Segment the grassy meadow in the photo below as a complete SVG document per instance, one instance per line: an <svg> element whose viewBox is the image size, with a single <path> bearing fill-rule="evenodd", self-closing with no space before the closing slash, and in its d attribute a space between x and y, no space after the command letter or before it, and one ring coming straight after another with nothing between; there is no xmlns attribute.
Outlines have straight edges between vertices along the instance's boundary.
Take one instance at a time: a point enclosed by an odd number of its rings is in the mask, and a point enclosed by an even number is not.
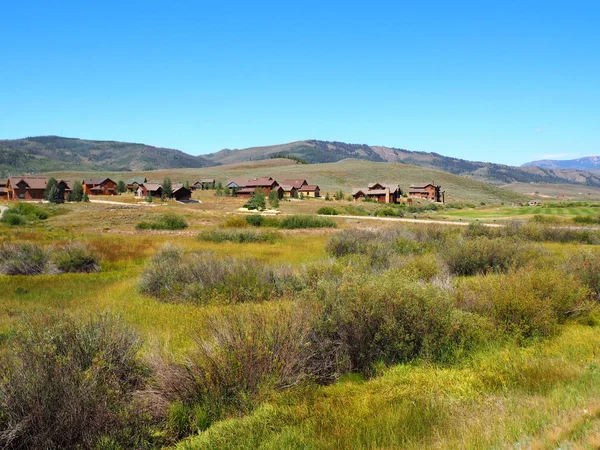
<svg viewBox="0 0 600 450"><path fill-rule="evenodd" d="M124 204L83 203L54 206L38 205L47 215L29 213L25 225L0 224L0 363L4 376L0 384L0 445L6 448L178 448L182 449L527 448L599 448L600 436L600 229L567 227L527 218L543 214L553 218L597 215L592 203L560 207L484 207L425 212L434 216L520 219L501 228L404 223L328 216L323 228L313 214L324 205L341 210L361 206L372 215L381 205L318 200L281 202L281 217L257 221L237 212L244 201L204 191L193 194L201 203L136 205L129 195L112 198ZM137 229L140 222L159 222L167 212L186 222L183 229ZM316 227L288 229L280 225L285 217L311 217L296 222ZM40 251L40 263L34 268L20 264L22 255ZM92 271L76 271L85 255L98 261ZM73 273L58 264L67 258Z"/></svg>

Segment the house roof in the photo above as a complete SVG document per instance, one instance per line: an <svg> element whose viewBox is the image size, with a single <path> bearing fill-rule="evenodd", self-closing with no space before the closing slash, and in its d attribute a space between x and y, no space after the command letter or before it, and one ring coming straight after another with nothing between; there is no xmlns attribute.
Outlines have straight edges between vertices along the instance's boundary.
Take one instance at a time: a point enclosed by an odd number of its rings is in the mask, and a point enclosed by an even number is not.
<svg viewBox="0 0 600 450"><path fill-rule="evenodd" d="M305 185L298 189L302 192L311 192L316 190L319 189L318 185Z"/></svg>
<svg viewBox="0 0 600 450"><path fill-rule="evenodd" d="M364 195L364 193L368 191L368 189L360 188L353 188L352 190L352 194L353 196L358 194L360 193Z"/></svg>
<svg viewBox="0 0 600 450"><path fill-rule="evenodd" d="M250 187L246 187L237 191L237 194L252 193L254 193L256 190L256 188Z"/></svg>
<svg viewBox="0 0 600 450"><path fill-rule="evenodd" d="M28 176L30 177L24 176L26 177L9 177L8 181L10 185L14 187L22 181L24 181L29 189L45 189L47 182L47 177L38 177Z"/></svg>
<svg viewBox="0 0 600 450"><path fill-rule="evenodd" d="M304 179L287 179L282 181L280 184L283 185L291 185L298 189L307 184L307 181Z"/></svg>
<svg viewBox="0 0 600 450"><path fill-rule="evenodd" d="M424 193L428 194L431 193L427 190L422 188L413 188L411 187L409 191L409 193Z"/></svg>
<svg viewBox="0 0 600 450"><path fill-rule="evenodd" d="M127 185L131 185L135 183L136 183L139 185L144 183L148 180L144 177L135 177L127 180L126 183Z"/></svg>
<svg viewBox="0 0 600 450"><path fill-rule="evenodd" d="M173 184L172 187L172 192L174 193L183 189L189 192L191 192L190 189L186 188L183 184Z"/></svg>
<svg viewBox="0 0 600 450"><path fill-rule="evenodd" d="M89 185L97 185L102 184L107 181L113 181L109 178L100 178L96 179L93 179L83 180L84 184Z"/></svg>
<svg viewBox="0 0 600 450"><path fill-rule="evenodd" d="M250 180L249 179L246 183L246 187L263 187L263 186L267 187L271 186L277 182L270 177L259 177L261 178L257 178Z"/></svg>
<svg viewBox="0 0 600 450"><path fill-rule="evenodd" d="M200 183L214 183L215 181L215 179L202 179L201 178Z"/></svg>
<svg viewBox="0 0 600 450"><path fill-rule="evenodd" d="M285 192L291 191L297 189L295 186L291 185L283 184L278 185L283 189L284 193Z"/></svg>
<svg viewBox="0 0 600 450"><path fill-rule="evenodd" d="M9 180L6 180L0 179L0 187L4 187L7 185L7 181Z"/></svg>
<svg viewBox="0 0 600 450"><path fill-rule="evenodd" d="M162 186L160 184L156 183L144 183L143 185L146 190L151 191L158 191L159 189L162 190Z"/></svg>
<svg viewBox="0 0 600 450"><path fill-rule="evenodd" d="M59 185L61 182L65 184L67 190L72 190L73 184L70 180L58 180Z"/></svg>
<svg viewBox="0 0 600 450"><path fill-rule="evenodd" d="M247 179L243 178L231 178L226 181L226 185L229 186L230 184L234 184L241 187L245 187L247 185L248 181Z"/></svg>
<svg viewBox="0 0 600 450"><path fill-rule="evenodd" d="M412 188L419 189L423 189L429 186L437 187L441 187L436 185L435 185L432 183L425 183L421 184L412 184L410 185L410 189L414 189Z"/></svg>

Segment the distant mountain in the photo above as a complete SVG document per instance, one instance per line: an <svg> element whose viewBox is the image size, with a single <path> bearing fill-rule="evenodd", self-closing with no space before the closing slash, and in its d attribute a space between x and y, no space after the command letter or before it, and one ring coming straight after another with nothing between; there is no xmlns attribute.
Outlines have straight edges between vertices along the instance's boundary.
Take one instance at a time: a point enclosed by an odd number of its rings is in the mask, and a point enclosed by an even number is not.
<svg viewBox="0 0 600 450"><path fill-rule="evenodd" d="M309 163L317 163L334 162L349 158L367 160L377 162L397 162L446 171L454 174L466 176L497 185L502 185L517 182L532 183L572 183L600 187L600 175L580 170L565 170L558 168L518 167L482 162L477 162L448 157L435 153L421 152L382 146L371 146L364 144L352 144L312 140L305 140L279 145L233 150L227 149L205 156L214 163L225 164L280 157L289 157Z"/></svg>
<svg viewBox="0 0 600 450"><path fill-rule="evenodd" d="M44 172L60 170L103 171L137 171L185 167L192 168L198 168L215 164L201 156L193 156L177 150L157 147L141 144L110 141L98 141L50 136L44 136L13 140L0 140L0 177L33 172Z"/></svg>
<svg viewBox="0 0 600 450"><path fill-rule="evenodd" d="M288 158L311 164L335 162L347 159L354 159L378 162L394 162L441 170L496 185L503 185L517 182L524 183L568 183L600 187L600 175L585 170L534 166L516 167L484 162L477 162L448 157L435 153L422 152L382 146L313 140L300 141L284 144L235 150L226 149L208 155L194 156L175 150L140 144L111 141L96 141L50 136L44 136L13 140L0 140L0 177L31 172L82 171L92 172L143 171L178 168L196 168L277 158Z"/></svg>
<svg viewBox="0 0 600 450"><path fill-rule="evenodd" d="M600 156L590 156L569 160L542 160L530 162L523 164L522 167L537 167L549 169L566 169L590 171L600 171Z"/></svg>

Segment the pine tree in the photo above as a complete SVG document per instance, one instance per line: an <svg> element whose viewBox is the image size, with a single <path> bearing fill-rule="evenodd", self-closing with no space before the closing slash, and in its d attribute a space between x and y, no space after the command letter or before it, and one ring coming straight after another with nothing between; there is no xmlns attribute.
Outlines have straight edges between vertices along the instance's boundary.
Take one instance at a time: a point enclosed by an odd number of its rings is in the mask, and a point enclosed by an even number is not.
<svg viewBox="0 0 600 450"><path fill-rule="evenodd" d="M82 199L83 202L90 202L90 201L89 197L87 193L84 193Z"/></svg>
<svg viewBox="0 0 600 450"><path fill-rule="evenodd" d="M163 184L160 186L162 187L163 195L167 198L172 198L172 186L171 179L167 177L163 179Z"/></svg>
<svg viewBox="0 0 600 450"><path fill-rule="evenodd" d="M64 191L56 182L51 188L49 192L47 200L51 203L57 204L64 203Z"/></svg>
<svg viewBox="0 0 600 450"><path fill-rule="evenodd" d="M269 203L271 207L275 209L279 207L279 195L277 191L275 190L271 190L268 197Z"/></svg>
<svg viewBox="0 0 600 450"><path fill-rule="evenodd" d="M77 182L74 182L73 187L73 189L71 193L71 201L75 202L79 202L83 201L84 193L82 184Z"/></svg>
<svg viewBox="0 0 600 450"><path fill-rule="evenodd" d="M117 183L116 189L118 194L126 192L126 185L123 180L119 180Z"/></svg>
<svg viewBox="0 0 600 450"><path fill-rule="evenodd" d="M54 187L58 185L58 183L56 179L52 177L47 182L44 194L44 198L49 201L50 201L51 196L51 192Z"/></svg>
<svg viewBox="0 0 600 450"><path fill-rule="evenodd" d="M231 188L230 190L229 186L225 186L224 191L223 191L225 196L230 196L231 194Z"/></svg>
<svg viewBox="0 0 600 450"><path fill-rule="evenodd" d="M244 206L251 210L258 210L260 211L266 209L266 197L264 191L258 188L250 199Z"/></svg>
<svg viewBox="0 0 600 450"><path fill-rule="evenodd" d="M189 181L186 180L184 184L184 187L189 190L191 190L190 188Z"/></svg>

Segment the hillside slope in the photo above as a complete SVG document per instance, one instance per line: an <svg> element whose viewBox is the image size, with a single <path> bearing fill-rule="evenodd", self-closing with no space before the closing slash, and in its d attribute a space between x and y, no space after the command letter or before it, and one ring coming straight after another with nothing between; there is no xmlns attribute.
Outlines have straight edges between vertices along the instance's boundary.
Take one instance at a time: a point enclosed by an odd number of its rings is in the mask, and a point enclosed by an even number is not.
<svg viewBox="0 0 600 450"><path fill-rule="evenodd" d="M526 196L466 177L459 176L438 170L405 164L356 160L346 160L335 163L309 164L300 164L284 159L269 159L271 160L256 161L195 169L175 169L140 172L134 175L146 176L150 181L161 181L168 176L174 181L182 182L186 181L193 182L201 178L214 178L221 182L233 177L246 177L271 176L278 180L294 178L305 178L312 184L319 184L323 195L327 192L333 194L338 188L349 194L352 188L365 186L374 181L397 183L406 191L411 184L433 181L442 185L447 201L458 201L496 203L522 201ZM61 172L52 173L55 177L70 179L83 179L93 174L83 172ZM102 174L119 179L123 174L106 172Z"/></svg>
<svg viewBox="0 0 600 450"><path fill-rule="evenodd" d="M149 170L180 167L198 168L214 164L201 156L192 156L177 150L162 148L140 144L109 141L97 141L51 136L45 136L14 140L0 140L0 177L31 172L44 172L56 170L117 171L124 171Z"/></svg>
<svg viewBox="0 0 600 450"><path fill-rule="evenodd" d="M541 160L529 162L522 165L522 167L538 167L548 169L565 169L591 171L600 171L600 156L589 156L576 159L566 160Z"/></svg>
<svg viewBox="0 0 600 450"><path fill-rule="evenodd" d="M435 153L421 152L382 146L371 146L363 144L352 144L312 140L305 140L285 144L236 150L226 149L216 153L204 155L215 163L225 164L271 158L275 156L284 156L297 158L309 163L334 162L349 158L354 158L377 162L398 162L443 170L454 174L466 176L497 185L503 185L515 182L532 183L573 183L600 187L600 175L580 170L563 170L559 168L517 167L491 163L469 161L445 156Z"/></svg>

